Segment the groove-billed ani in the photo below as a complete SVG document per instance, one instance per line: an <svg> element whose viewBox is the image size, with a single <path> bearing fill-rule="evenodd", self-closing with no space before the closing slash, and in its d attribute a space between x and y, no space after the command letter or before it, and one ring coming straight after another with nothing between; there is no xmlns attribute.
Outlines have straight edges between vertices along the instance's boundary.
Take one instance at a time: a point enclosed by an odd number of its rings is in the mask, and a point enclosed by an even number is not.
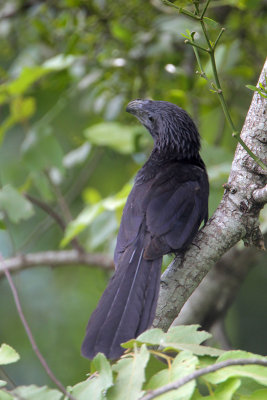
<svg viewBox="0 0 267 400"><path fill-rule="evenodd" d="M151 325L154 317L159 290L162 259L164 254L181 252L191 243L202 221L206 222L208 215L208 200L209 186L205 166L199 154L200 140L196 126L186 112L177 106L168 102L136 99L128 104L126 111L136 116L148 130L154 139L154 146L150 157L138 173L133 187L125 206L118 235L114 259L116 267L115 273L111 279L88 323L85 337L82 347L82 354L91 360L99 351L111 359L117 359L124 351L120 344L139 335Z"/></svg>

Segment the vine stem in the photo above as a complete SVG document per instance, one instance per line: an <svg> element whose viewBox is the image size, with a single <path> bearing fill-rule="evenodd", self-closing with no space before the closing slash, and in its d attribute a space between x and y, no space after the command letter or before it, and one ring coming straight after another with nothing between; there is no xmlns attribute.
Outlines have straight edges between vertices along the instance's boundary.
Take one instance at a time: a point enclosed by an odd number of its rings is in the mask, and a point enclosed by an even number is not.
<svg viewBox="0 0 267 400"><path fill-rule="evenodd" d="M224 114L229 125L232 131L232 135L240 144L246 151L263 170L267 169L266 165L253 153L245 143L240 136L240 132L236 128L231 117L227 104L225 100L222 88L220 82L217 69L215 57L215 48L223 32L223 29L218 36L214 45L212 45L209 39L208 33L206 29L205 22L201 18L200 22L205 38L209 47L209 52L213 73L216 86L216 92L219 98Z"/></svg>
<svg viewBox="0 0 267 400"><path fill-rule="evenodd" d="M215 84L211 82L211 85L214 89L218 96L226 119L232 131L232 135L246 151L255 162L265 171L267 170L267 167L257 155L252 152L242 139L239 132L236 128L231 117L227 104L225 100L223 91L220 82L217 69L215 57L215 49L225 29L222 28L217 37L214 44L210 41L209 36L205 23L204 18L210 3L210 0L207 0L204 6L202 11L199 10L199 1L194 1L195 13L191 13L191 12L175 5L168 0L162 0L164 4L177 8L179 11L179 13L186 15L194 19L200 23L208 48L206 49L196 44L191 33L191 40L184 41L192 46L196 56L197 62L200 68L200 74L204 79L208 80L204 71L201 65L200 60L198 53L198 49L204 51L208 53L210 57L211 63Z"/></svg>
<svg viewBox="0 0 267 400"><path fill-rule="evenodd" d="M27 335L33 349L41 364L50 378L60 390L68 399L73 400L77 400L69 393L68 393L63 385L55 376L48 365L44 357L41 353L38 347L31 330L22 309L21 303L19 299L18 293L10 273L8 269L5 266L5 260L0 252L0 261L2 264L4 271L6 277L10 287L15 303L18 313Z"/></svg>

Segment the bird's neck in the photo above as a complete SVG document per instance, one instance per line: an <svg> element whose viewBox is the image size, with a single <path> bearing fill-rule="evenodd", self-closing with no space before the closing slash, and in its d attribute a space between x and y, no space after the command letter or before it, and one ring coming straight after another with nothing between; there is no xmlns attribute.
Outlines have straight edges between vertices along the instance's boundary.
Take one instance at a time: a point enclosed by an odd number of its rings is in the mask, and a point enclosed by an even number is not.
<svg viewBox="0 0 267 400"><path fill-rule="evenodd" d="M149 159L153 165L161 165L171 161L175 162L176 161L183 161L184 163L193 164L205 168L204 163L199 153L199 150L193 146L186 149L180 149L174 146L163 147L160 148L155 144Z"/></svg>

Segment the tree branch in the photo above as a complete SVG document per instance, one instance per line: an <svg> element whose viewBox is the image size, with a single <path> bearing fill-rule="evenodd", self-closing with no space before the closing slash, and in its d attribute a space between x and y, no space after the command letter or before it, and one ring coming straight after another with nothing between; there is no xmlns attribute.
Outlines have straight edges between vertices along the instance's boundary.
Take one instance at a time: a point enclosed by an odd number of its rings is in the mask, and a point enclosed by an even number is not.
<svg viewBox="0 0 267 400"><path fill-rule="evenodd" d="M17 255L14 257L5 260L5 266L0 265L0 278L5 269L12 271L19 271L30 267L47 265L56 266L63 266L77 264L81 264L93 266L98 266L104 269L111 270L114 268L113 260L109 257L103 254L99 253L82 253L76 250L67 250L63 251L49 251L36 253L24 254Z"/></svg>
<svg viewBox="0 0 267 400"><path fill-rule="evenodd" d="M199 377L216 371L226 367L240 365L242 366L247 365L256 365L267 366L267 359L263 359L251 358L246 359L246 358L243 359L231 359L220 362L195 371L171 383L165 385L157 389L149 391L147 394L140 398L140 400L150 400L161 395L170 391L179 389L180 387L193 380Z"/></svg>
<svg viewBox="0 0 267 400"><path fill-rule="evenodd" d="M260 249L264 248L262 235L258 226L259 213L264 204L256 204L253 197L254 191L263 188L266 184L266 174L249 156L242 146L238 144L227 186L222 201L212 217L207 224L197 235L194 242L184 254L178 256L165 271L162 277L161 288L154 326L167 330L188 298L196 288L211 268L221 257L228 250L236 244L239 240L243 239L246 245L254 245ZM242 139L263 162L267 162L267 142L261 139L267 135L267 125L266 100L255 91L241 134ZM259 82L266 86L265 75L267 71L267 60L260 75Z"/></svg>
<svg viewBox="0 0 267 400"><path fill-rule="evenodd" d="M202 281L186 302L175 320L173 324L176 325L200 324L203 329L210 331L217 322L223 317L230 306L233 302L239 289L248 273L255 265L261 253L250 247L246 247L241 249L235 246L223 256L209 272Z"/></svg>

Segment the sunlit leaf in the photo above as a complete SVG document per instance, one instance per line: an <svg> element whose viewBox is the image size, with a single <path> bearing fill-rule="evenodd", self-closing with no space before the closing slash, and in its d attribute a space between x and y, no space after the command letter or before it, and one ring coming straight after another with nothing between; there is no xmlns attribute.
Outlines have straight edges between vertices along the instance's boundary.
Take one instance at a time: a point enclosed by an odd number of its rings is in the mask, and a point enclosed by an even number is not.
<svg viewBox="0 0 267 400"><path fill-rule="evenodd" d="M198 363L198 359L189 352L182 352L177 355L173 362L169 366L169 367L157 373L151 378L146 387L147 390L152 390L175 381L191 373L195 370ZM177 390L169 392L159 397L164 400L185 400L190 399L193 393L196 384L195 381L191 381Z"/></svg>
<svg viewBox="0 0 267 400"><path fill-rule="evenodd" d="M100 146L106 146L110 147L115 150L122 153L128 154L132 153L135 149L135 140L136 136L140 134L140 129L136 129L136 127L125 126L118 123L112 122L104 122L92 126L86 129L84 133L89 142L95 145Z"/></svg>
<svg viewBox="0 0 267 400"><path fill-rule="evenodd" d="M66 229L64 238L61 242L61 247L65 247L72 239L80 233L99 215L104 209L102 202L100 202L91 206L87 206L79 215L77 218L69 223Z"/></svg>
<svg viewBox="0 0 267 400"><path fill-rule="evenodd" d="M93 201L91 205L85 207L77 217L72 221L68 225L66 229L64 238L61 242L61 247L66 246L72 239L83 231L87 227L105 210L114 211L122 208L126 201L129 193L131 189L131 185L127 184L122 188L122 190L115 195L102 199L98 202ZM90 199L90 190L89 192L89 197ZM94 191L92 192L95 195Z"/></svg>
<svg viewBox="0 0 267 400"><path fill-rule="evenodd" d="M15 389L10 393L14 394L16 399L18 398L22 398L25 400L61 400L62 398L62 393L59 391L55 389L51 389L46 386L39 387L35 385L31 385L27 386L20 386Z"/></svg>
<svg viewBox="0 0 267 400"><path fill-rule="evenodd" d="M43 64L43 68L50 70L61 70L70 67L77 59L75 56L71 55L58 54L58 55L45 61Z"/></svg>
<svg viewBox="0 0 267 400"><path fill-rule="evenodd" d="M0 365L4 365L8 364L13 363L19 360L20 358L19 354L10 346L6 344L2 344L0 348Z"/></svg>
<svg viewBox="0 0 267 400"><path fill-rule="evenodd" d="M91 147L89 143L85 142L81 147L76 148L65 155L63 159L63 165L67 168L71 168L76 165L82 164L86 159L91 151Z"/></svg>
<svg viewBox="0 0 267 400"><path fill-rule="evenodd" d="M21 98L23 97L15 97L13 101L11 103L11 114L15 121L18 122L22 122L26 120L32 116L34 114L35 110L35 99L31 97Z"/></svg>
<svg viewBox="0 0 267 400"><path fill-rule="evenodd" d="M87 400L91 399L98 400L103 400L103 394L106 390L112 386L113 382L111 367L109 363L103 354L99 353L94 359L91 364L91 369L92 374L89 379L83 382L79 383L71 388L68 388L72 395L78 400Z"/></svg>
<svg viewBox="0 0 267 400"><path fill-rule="evenodd" d="M144 344L140 349L134 351L132 357L128 357L120 360L113 366L113 370L118 374L115 384L109 392L109 400L137 400L143 395L142 386L145 380L145 369L149 359L149 352Z"/></svg>

